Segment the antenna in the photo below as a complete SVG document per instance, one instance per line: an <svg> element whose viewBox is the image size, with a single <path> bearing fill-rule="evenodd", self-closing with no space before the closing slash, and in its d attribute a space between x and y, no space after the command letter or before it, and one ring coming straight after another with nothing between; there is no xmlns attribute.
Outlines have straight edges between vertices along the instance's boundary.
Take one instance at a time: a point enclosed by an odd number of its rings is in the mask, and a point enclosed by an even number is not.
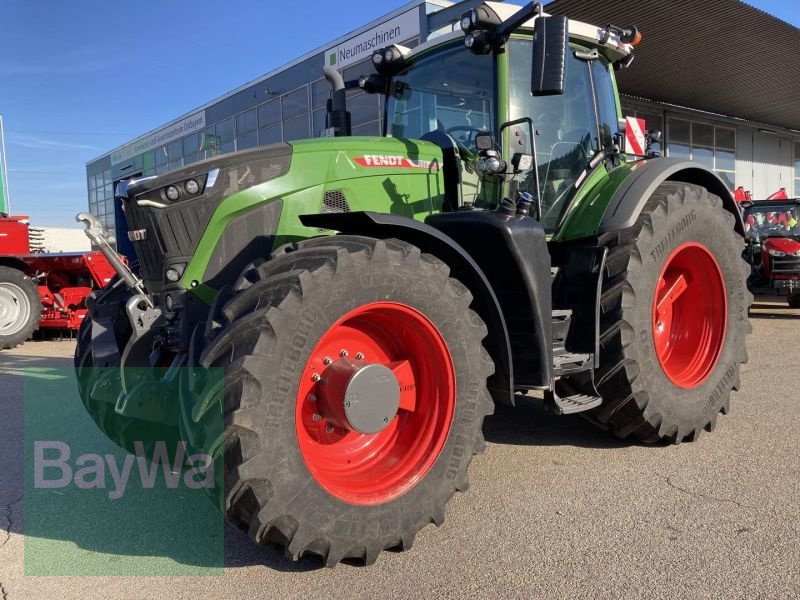
<svg viewBox="0 0 800 600"><path fill-rule="evenodd" d="M0 212L11 213L11 202L8 184L8 176L6 156L5 138L2 115L0 115Z"/></svg>

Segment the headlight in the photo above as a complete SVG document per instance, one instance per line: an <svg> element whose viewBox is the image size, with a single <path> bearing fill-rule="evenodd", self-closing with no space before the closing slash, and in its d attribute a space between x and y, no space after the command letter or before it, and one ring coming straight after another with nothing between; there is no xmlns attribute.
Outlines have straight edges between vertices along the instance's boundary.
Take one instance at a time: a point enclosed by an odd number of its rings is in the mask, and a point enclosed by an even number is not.
<svg viewBox="0 0 800 600"><path fill-rule="evenodd" d="M198 193L200 189L199 185L197 181L193 179L189 179L184 185L185 189L189 194L194 195Z"/></svg>
<svg viewBox="0 0 800 600"><path fill-rule="evenodd" d="M768 252L771 256L776 257L785 257L786 253L782 251L771 249L769 249Z"/></svg>
<svg viewBox="0 0 800 600"><path fill-rule="evenodd" d="M166 188L165 193L166 196L169 200L174 201L178 200L180 196L179 190L174 186L171 185Z"/></svg>

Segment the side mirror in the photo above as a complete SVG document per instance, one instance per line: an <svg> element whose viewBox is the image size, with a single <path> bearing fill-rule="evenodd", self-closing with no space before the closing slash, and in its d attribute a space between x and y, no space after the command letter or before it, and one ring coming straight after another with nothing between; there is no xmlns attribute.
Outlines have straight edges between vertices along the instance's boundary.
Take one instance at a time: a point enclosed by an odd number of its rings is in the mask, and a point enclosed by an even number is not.
<svg viewBox="0 0 800 600"><path fill-rule="evenodd" d="M563 94L566 75L568 43L568 18L563 16L540 17L535 20L534 29L531 92L533 96L542 96Z"/></svg>

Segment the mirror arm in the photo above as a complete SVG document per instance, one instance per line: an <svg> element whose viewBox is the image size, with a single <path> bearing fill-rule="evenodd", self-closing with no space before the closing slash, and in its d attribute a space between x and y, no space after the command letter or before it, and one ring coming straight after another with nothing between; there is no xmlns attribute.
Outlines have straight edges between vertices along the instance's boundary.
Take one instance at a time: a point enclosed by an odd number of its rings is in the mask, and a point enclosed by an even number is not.
<svg viewBox="0 0 800 600"><path fill-rule="evenodd" d="M493 33L497 41L499 42L498 47L503 45L508 39L513 31L517 29L524 23L534 17L539 16L543 13L543 8L541 2L531 2L523 7L502 23L497 28Z"/></svg>

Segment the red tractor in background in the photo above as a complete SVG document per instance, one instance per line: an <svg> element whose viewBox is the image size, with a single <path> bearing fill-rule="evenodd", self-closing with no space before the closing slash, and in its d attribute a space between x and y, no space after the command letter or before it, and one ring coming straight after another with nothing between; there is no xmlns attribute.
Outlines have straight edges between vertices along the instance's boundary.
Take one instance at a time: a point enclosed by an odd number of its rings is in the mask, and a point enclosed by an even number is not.
<svg viewBox="0 0 800 600"><path fill-rule="evenodd" d="M13 348L25 342L38 328L77 331L87 311L86 298L92 290L104 287L116 273L100 252L44 254L31 253L28 218L24 216L10 216L0 213L0 349Z"/></svg>
<svg viewBox="0 0 800 600"><path fill-rule="evenodd" d="M738 186L734 192L734 200L741 205L744 202L749 202L753 200L751 192L742 186ZM783 187L776 192L769 196L766 200L785 200L789 199L786 189Z"/></svg>
<svg viewBox="0 0 800 600"><path fill-rule="evenodd" d="M747 243L744 256L752 266L752 273L748 283L752 292L779 293L786 296L789 304L793 308L800 308L800 199L787 199L785 188L763 201L747 201L740 203L743 213Z"/></svg>

